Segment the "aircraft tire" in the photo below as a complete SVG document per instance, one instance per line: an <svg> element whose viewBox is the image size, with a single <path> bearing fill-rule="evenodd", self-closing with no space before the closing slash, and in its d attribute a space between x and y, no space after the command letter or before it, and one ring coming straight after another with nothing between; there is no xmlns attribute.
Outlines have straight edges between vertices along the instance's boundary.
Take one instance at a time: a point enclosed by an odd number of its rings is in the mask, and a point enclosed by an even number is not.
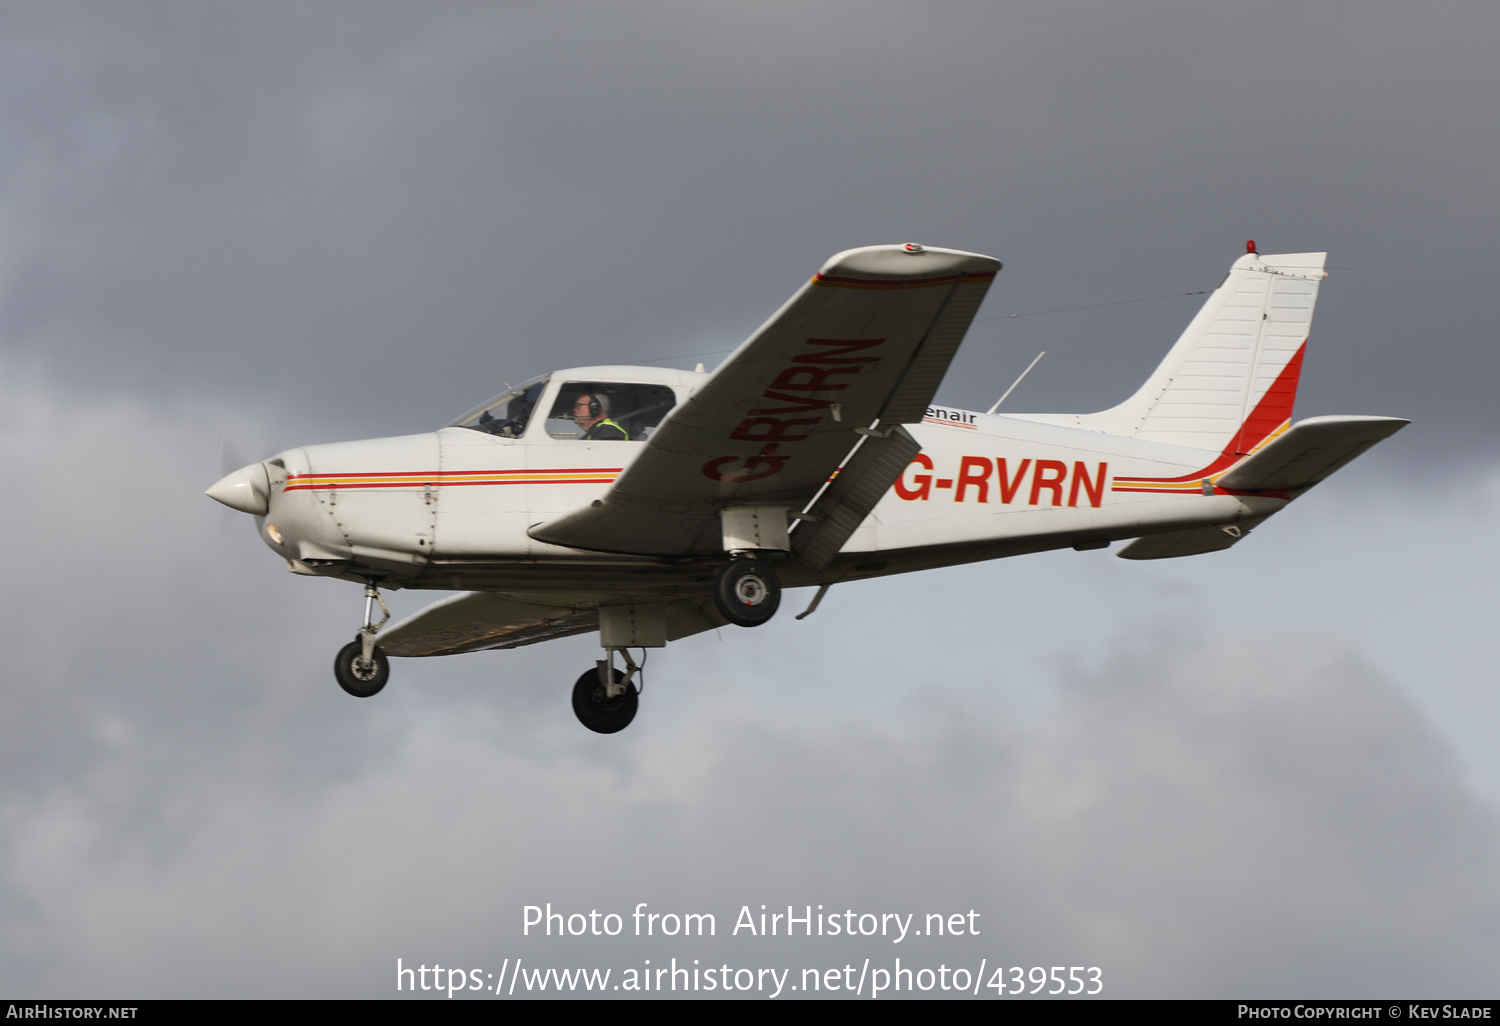
<svg viewBox="0 0 1500 1026"><path fill-rule="evenodd" d="M637 711L639 696L634 684L629 685L625 693L614 698L607 697L599 678L598 669L594 668L585 672L573 686L572 702L575 715L584 726L597 733L608 734L619 732L631 723ZM624 678L623 670L614 669L614 679L618 681Z"/></svg>
<svg viewBox="0 0 1500 1026"><path fill-rule="evenodd" d="M719 611L730 623L744 627L754 627L769 621L778 610L781 591L779 581L768 564L754 559L738 559L725 566L717 575L714 594L715 604Z"/></svg>
<svg viewBox="0 0 1500 1026"><path fill-rule="evenodd" d="M362 675L357 668L357 662L361 655L361 642L357 639L341 649L335 661L335 676L341 688L347 693L358 698L371 697L380 691L388 681L390 672L388 658L378 646L372 650L372 669Z"/></svg>

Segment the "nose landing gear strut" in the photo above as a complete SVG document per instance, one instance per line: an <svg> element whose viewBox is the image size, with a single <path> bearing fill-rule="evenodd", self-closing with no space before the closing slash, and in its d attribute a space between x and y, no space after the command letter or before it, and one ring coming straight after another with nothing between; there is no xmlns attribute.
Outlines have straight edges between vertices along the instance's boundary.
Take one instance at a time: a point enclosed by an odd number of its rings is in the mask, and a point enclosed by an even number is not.
<svg viewBox="0 0 1500 1026"><path fill-rule="evenodd" d="M373 696L383 688L389 679L389 663L386 655L375 643L375 636L390 618L390 614L373 580L366 583L364 622L354 641L342 648L335 660L335 676L341 688L354 697L364 698ZM373 610L377 603L383 615L378 623L373 621Z"/></svg>

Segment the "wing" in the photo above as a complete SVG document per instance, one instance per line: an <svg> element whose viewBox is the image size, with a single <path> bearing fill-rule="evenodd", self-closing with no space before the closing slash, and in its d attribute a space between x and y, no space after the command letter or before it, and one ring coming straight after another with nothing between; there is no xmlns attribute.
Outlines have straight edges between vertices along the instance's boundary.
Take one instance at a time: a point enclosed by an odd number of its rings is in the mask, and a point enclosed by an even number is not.
<svg viewBox="0 0 1500 1026"><path fill-rule="evenodd" d="M728 506L800 510L819 492L862 434L920 421L1001 264L988 256L913 246L883 246L852 250L835 256L770 321L738 348L695 393L664 420L640 455L601 499L530 530L536 540L577 548L651 555L715 554L725 550L718 514Z"/></svg>
<svg viewBox="0 0 1500 1026"><path fill-rule="evenodd" d="M464 593L438 601L381 632L377 640L383 651L389 656L414 657L458 654L491 649L513 648L597 630L599 625L598 605L571 607L528 602L512 596L492 593ZM674 641L727 624L713 607L711 600L674 600L666 604L666 641Z"/></svg>

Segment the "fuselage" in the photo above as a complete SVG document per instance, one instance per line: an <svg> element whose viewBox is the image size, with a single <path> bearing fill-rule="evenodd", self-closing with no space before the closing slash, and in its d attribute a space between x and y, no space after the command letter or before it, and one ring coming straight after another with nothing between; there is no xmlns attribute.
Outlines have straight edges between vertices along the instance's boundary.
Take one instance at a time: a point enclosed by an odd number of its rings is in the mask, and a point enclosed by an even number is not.
<svg viewBox="0 0 1500 1026"><path fill-rule="evenodd" d="M382 581L382 587L567 591L573 578L597 590L615 578L622 590L692 591L710 578L706 560L592 552L536 541L527 529L597 501L647 445L652 425L707 378L706 374L650 368L598 367L559 371L521 400L493 406L495 417L477 411L454 426L418 435L298 447L267 461L269 495L260 524L261 537L298 573ZM1224 454L1032 420L933 406L922 422L908 427L923 449L826 569L815 574L790 557L776 565L787 586L822 584L1050 549L1101 547L1111 541L1207 525L1251 525L1285 505L1289 494L1232 494L1205 481ZM559 416L542 416L572 404L579 396L611 389L618 405L634 404L634 413L618 413L631 439L592 442Z"/></svg>

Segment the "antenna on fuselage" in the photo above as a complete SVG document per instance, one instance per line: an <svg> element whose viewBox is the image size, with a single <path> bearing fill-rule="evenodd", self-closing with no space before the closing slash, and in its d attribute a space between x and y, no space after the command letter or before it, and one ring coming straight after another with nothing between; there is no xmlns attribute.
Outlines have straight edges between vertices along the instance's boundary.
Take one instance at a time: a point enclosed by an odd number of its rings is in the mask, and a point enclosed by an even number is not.
<svg viewBox="0 0 1500 1026"><path fill-rule="evenodd" d="M1045 354L1045 350L1042 350L1033 360L1009 388L1005 391L991 408L986 413L991 415L994 414L999 407L1036 365Z"/></svg>

